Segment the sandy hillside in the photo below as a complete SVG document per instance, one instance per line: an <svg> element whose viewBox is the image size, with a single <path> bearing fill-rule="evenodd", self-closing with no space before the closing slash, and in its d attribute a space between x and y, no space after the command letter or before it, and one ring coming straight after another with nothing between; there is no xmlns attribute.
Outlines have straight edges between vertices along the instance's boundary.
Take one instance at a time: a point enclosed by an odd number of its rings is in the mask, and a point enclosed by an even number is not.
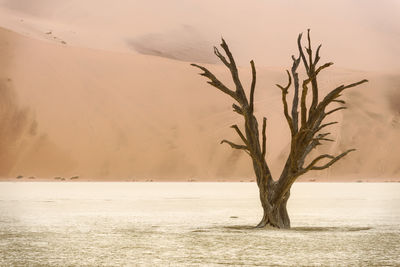
<svg viewBox="0 0 400 267"><path fill-rule="evenodd" d="M4 126L0 132L0 176L13 177L19 175L49 178L57 176L68 177L79 175L80 179L197 180L250 180L253 176L247 155L218 143L222 139L238 140L229 126L241 121L231 110L231 100L206 84L188 62L199 62L205 64L229 82L229 74L215 60L212 54L212 46L223 32L238 57L244 83L249 84L248 60L254 58L258 67L257 114L268 116L268 157L274 174L278 175L288 147L289 135L282 114L279 89L273 87L276 82L285 83L284 66L290 63L289 55L294 52L296 35L318 19L319 15L302 25L293 20L282 24L283 33L259 26L284 20L275 13L286 10L287 4L260 6L257 10L234 2L232 14L221 15L215 9L222 8L222 3L212 5L211 0L197 5L174 0L172 4L146 4L135 1L121 1L120 5L110 9L105 1L97 2L96 9L89 9L95 1L39 1L31 6L24 0L2 1L0 3L0 86L1 100L0 118ZM382 8L387 14L387 21L369 26L360 23L368 11L340 22L350 26L340 34L332 29L338 25L338 19L330 18L326 24L326 31L334 32L338 38L334 38L315 23L315 42L323 41L323 59L339 63L321 76L321 85L325 91L344 82L348 83L364 78L370 79L370 83L351 90L345 96L350 108L333 118L341 121L340 125L331 129L338 142L326 146L325 151L336 153L355 146L359 150L329 170L309 175L308 179L319 177L323 180L332 177L339 180L381 177L382 181L400 177L400 88L399 63L394 56L400 49L393 44L398 40L398 27L391 12L399 6L389 0ZM229 24L234 16L240 13L245 18L255 18L249 25ZM352 30L358 30L360 37L350 42L345 41ZM340 1L330 9L332 13L338 12L345 3ZM276 14L268 18L262 16L260 9ZM380 17L376 15L367 20L381 22ZM150 20L148 16L156 16L159 20ZM358 7L354 3L349 6L354 10ZM381 43L369 41L379 38Z"/></svg>

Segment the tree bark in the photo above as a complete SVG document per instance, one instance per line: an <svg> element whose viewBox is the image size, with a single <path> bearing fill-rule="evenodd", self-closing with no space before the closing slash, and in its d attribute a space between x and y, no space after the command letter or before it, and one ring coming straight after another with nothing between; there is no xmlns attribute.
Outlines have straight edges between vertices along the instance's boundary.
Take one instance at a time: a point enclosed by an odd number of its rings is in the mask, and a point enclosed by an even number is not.
<svg viewBox="0 0 400 267"><path fill-rule="evenodd" d="M285 195L282 199L280 199L274 203L271 203L266 194L262 194L260 189L260 200L263 210L263 216L261 220L255 228L263 228L269 226L276 228L285 229L290 228L290 221L287 209L287 202L290 196L290 192ZM270 192L274 191L271 188Z"/></svg>

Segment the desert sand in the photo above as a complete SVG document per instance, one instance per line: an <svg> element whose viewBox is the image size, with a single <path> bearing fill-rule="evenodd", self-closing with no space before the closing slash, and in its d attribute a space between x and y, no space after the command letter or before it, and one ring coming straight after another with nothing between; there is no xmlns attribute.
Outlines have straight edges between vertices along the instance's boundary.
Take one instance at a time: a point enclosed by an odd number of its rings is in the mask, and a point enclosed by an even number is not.
<svg viewBox="0 0 400 267"><path fill-rule="evenodd" d="M53 180L57 177L79 176L79 180L166 181L253 181L253 172L247 155L218 143L223 139L239 141L230 125L243 123L231 109L231 100L205 82L188 63L193 62L204 64L229 83L229 73L216 61L212 48L224 36L238 60L242 79L248 88L250 80L249 60L255 59L258 75L256 97L256 110L258 117L268 117L268 160L275 177L279 174L288 149L289 132L283 116L279 90L275 83L285 83L285 68L290 67L290 55L296 52L296 35L311 27L314 45L322 42L322 60L335 62L334 66L320 76L322 94L339 85L367 78L370 83L348 91L344 96L349 108L331 119L340 121L330 129L337 142L326 144L319 152L339 153L348 148L358 148L352 154L326 171L308 173L302 181L400 181L400 67L399 54L400 30L397 16L400 6L396 1L387 1L379 6L381 13L375 13L373 1L366 1L361 12L358 4L338 1L318 10L322 12L306 16L307 8L321 4L317 1L291 5L286 1L278 3L251 1L245 3L226 1L205 1L199 2L175 1L171 4L134 1L121 1L111 8L105 1L54 1L0 0L0 122L0 175L3 180L15 180L18 175L25 176L21 180ZM225 12L219 12L228 4L232 6Z"/></svg>

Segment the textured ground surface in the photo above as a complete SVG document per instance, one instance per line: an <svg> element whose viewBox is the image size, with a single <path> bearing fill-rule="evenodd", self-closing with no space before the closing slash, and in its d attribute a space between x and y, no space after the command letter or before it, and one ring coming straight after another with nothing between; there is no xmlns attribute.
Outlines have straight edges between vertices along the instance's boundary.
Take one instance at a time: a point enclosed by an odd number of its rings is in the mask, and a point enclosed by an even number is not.
<svg viewBox="0 0 400 267"><path fill-rule="evenodd" d="M293 229L284 231L251 229L250 226L255 225L260 216L256 185L252 183L14 183L2 182L0 188L0 265L98 265L102 266L119 265L190 265L265 265L277 266L282 265L311 266L326 265L388 266L399 265L400 239L400 184L303 183L294 185L289 206Z"/></svg>

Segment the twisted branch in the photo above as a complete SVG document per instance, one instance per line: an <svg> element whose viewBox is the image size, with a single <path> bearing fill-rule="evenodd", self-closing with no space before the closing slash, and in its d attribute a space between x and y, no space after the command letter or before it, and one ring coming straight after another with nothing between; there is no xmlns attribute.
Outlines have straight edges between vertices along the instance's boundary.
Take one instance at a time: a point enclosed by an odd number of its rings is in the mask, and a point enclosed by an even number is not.
<svg viewBox="0 0 400 267"><path fill-rule="evenodd" d="M285 87L282 86L278 84L275 85L280 88L282 92L282 100L284 107L284 114L290 128L292 136L296 135L295 134L295 132L292 119L289 114L288 110L288 106L287 102L286 97L288 93L288 89L291 85L292 81L291 76L288 70L286 70L286 72L288 76L288 85Z"/></svg>
<svg viewBox="0 0 400 267"><path fill-rule="evenodd" d="M239 102L239 99L236 93L234 93L236 92L231 90L220 81L206 68L196 64L191 64L191 65L200 69L204 72L199 74L202 76L206 77L211 80L206 83L208 83L213 86L232 97L234 99Z"/></svg>
<svg viewBox="0 0 400 267"><path fill-rule="evenodd" d="M253 60L250 61L252 72L252 80L250 92L250 111L253 112L254 110L254 94L256 83L256 72L255 65Z"/></svg>
<svg viewBox="0 0 400 267"><path fill-rule="evenodd" d="M329 167L352 151L356 151L356 149L350 149L346 151L335 157L332 156L330 161L324 165L320 166L315 166L316 162L311 166L311 170L321 170L325 169Z"/></svg>

